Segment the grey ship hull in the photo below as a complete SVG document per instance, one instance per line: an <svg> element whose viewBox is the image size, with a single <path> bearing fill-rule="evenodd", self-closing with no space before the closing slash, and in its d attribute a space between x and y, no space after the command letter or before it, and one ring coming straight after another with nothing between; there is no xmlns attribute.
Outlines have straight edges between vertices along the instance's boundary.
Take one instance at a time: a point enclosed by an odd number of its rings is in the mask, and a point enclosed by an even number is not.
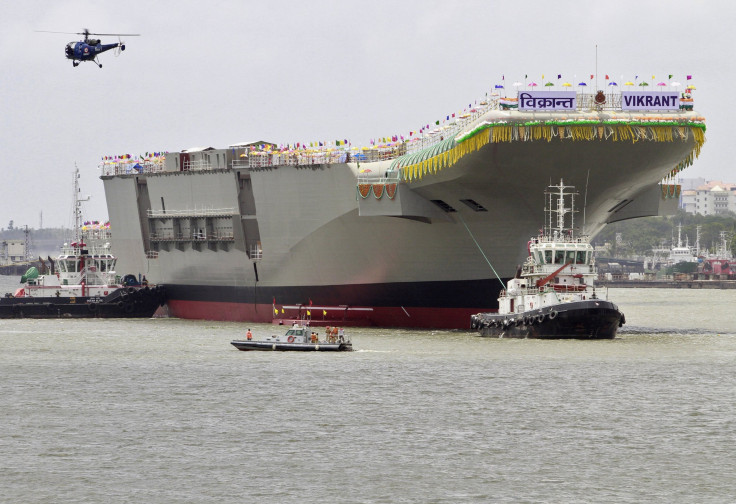
<svg viewBox="0 0 736 504"><path fill-rule="evenodd" d="M539 231L542 219L540 194L551 180L563 180L579 188L585 208L575 221L592 236L610 222L673 211L678 200L661 198L660 180L694 151L693 135L669 142L596 140L575 142L553 138L549 141L489 143L442 170L410 183L399 183L395 199L359 196L355 186L361 169L384 167L390 162L363 164L345 163L304 166L281 166L262 169L220 169L102 176L120 270L142 272L153 282L166 284L170 314L177 317L266 322L310 317L314 323L445 328L470 328L470 315L495 308L501 280L509 279L525 258L525 242ZM196 209L235 209L204 219ZM200 242L188 237L204 225L211 236ZM212 238L218 228L233 232L224 239ZM253 254L254 235L261 253Z"/></svg>

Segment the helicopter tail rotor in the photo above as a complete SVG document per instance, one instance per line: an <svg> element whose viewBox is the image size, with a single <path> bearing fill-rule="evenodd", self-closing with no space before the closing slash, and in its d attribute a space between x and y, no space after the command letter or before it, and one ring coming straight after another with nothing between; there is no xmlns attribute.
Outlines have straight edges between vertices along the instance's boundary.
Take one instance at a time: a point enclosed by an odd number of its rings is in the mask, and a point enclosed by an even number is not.
<svg viewBox="0 0 736 504"><path fill-rule="evenodd" d="M120 55L121 52L125 50L125 42L120 39L120 37L117 38L119 38L119 42L117 46L114 51L114 54L116 57Z"/></svg>

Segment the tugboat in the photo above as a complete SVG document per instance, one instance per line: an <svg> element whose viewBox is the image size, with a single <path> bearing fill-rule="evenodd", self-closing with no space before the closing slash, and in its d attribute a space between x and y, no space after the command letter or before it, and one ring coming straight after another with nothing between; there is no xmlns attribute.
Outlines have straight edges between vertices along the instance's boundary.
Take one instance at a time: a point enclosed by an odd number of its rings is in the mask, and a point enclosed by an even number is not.
<svg viewBox="0 0 736 504"><path fill-rule="evenodd" d="M110 251L110 231L108 225L95 222L82 224L80 202L78 198L78 168L75 172L75 240L70 244L65 244L56 260L49 259L50 267L42 259L39 264L41 271L34 266L28 269L21 279L22 286L13 294L7 294L0 299L0 318L150 318L165 301L165 291L163 286L150 286L144 281L142 285L134 275L126 275L121 279L116 274L115 267L117 259Z"/></svg>
<svg viewBox="0 0 736 504"><path fill-rule="evenodd" d="M559 185L549 187L546 193L546 223L539 235L528 242L529 255L522 267L518 268L515 278L511 279L498 298L499 307L497 313L479 313L471 317L471 328L479 330L481 336L505 338L592 339L613 339L618 329L625 323L625 317L615 304L601 297L602 292L594 287L594 281L597 276L592 247L587 236L583 235L576 237L574 233L575 194L573 186L565 186L561 179Z"/></svg>
<svg viewBox="0 0 736 504"><path fill-rule="evenodd" d="M273 335L265 340L251 340L253 339L231 341L231 344L241 351L257 350L266 351L353 351L351 340L345 338L343 334L329 334L324 341L320 341L318 335L308 327L303 325L295 324L282 336Z"/></svg>

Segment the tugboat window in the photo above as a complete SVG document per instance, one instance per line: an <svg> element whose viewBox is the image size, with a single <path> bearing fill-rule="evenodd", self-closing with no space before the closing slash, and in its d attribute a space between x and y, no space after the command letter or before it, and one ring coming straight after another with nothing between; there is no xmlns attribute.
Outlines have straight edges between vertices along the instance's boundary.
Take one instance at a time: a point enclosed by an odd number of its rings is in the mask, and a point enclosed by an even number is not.
<svg viewBox="0 0 736 504"><path fill-rule="evenodd" d="M564 256L565 258L564 250L556 250L555 253L555 263L558 264L564 264Z"/></svg>
<svg viewBox="0 0 736 504"><path fill-rule="evenodd" d="M545 257L545 263L550 264L552 263L552 251L550 250L546 250L544 251Z"/></svg>

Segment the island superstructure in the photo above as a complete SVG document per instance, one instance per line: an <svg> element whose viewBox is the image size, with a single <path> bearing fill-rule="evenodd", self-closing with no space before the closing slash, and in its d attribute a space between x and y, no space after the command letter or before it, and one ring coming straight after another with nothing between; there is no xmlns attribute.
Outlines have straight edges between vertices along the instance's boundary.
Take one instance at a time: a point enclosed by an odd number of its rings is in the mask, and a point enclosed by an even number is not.
<svg viewBox="0 0 736 504"><path fill-rule="evenodd" d="M471 314L491 310L503 285L525 260L524 243L539 230L541 192L553 180L561 179L581 189L581 230L592 237L607 224L625 219L671 213L676 209L679 191L673 176L694 162L705 140L704 118L692 109L692 99L671 91L630 96L625 92L596 93L528 91L511 98L493 95L455 117L402 137L393 136L359 149L342 140L322 145L280 145L263 141L149 154L139 159L112 155L101 164L110 220L116 231L113 242L121 269L144 272L150 281L167 285L169 315L186 318L278 322L310 318L312 324L363 325L402 327L468 328Z"/></svg>

